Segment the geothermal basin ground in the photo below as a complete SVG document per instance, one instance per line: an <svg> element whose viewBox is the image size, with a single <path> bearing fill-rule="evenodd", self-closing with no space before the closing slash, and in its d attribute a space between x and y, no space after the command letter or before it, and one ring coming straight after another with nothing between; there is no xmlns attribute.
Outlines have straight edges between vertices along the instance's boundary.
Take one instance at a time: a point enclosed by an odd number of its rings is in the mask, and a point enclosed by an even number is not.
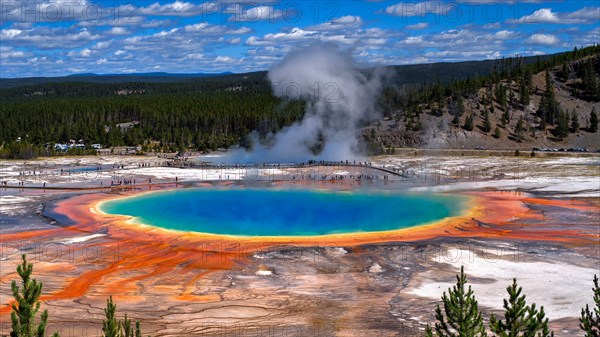
<svg viewBox="0 0 600 337"><path fill-rule="evenodd" d="M442 293L455 282L455 275L463 265L485 315L501 313L505 289L516 276L529 301L543 305L557 336L577 336L580 308L591 302L591 281L600 264L600 156L525 157L478 155L416 155L408 154L369 158L369 165L319 165L303 167L268 166L258 167L196 167L157 157L83 157L1 162L0 179L17 188L2 188L0 198L0 233L2 252L0 259L0 335L8 334L10 327L11 280L17 279L15 269L23 252L34 264L36 277L44 283L43 308L49 309L50 331L61 330L61 336L99 336L106 298L112 294L120 313L141 321L145 333L155 336L373 336L414 336L422 334L425 324L434 322L434 309ZM253 191L329 193L344 195L389 194L432 195L469 200L464 211L427 218L425 226L368 231L321 232L287 236L231 236L229 232L212 234L181 228L176 231L134 222L101 208L108 202L154 194L217 190L242 192ZM219 211L233 216L239 207L228 199ZM394 206L383 201L379 213Z"/></svg>

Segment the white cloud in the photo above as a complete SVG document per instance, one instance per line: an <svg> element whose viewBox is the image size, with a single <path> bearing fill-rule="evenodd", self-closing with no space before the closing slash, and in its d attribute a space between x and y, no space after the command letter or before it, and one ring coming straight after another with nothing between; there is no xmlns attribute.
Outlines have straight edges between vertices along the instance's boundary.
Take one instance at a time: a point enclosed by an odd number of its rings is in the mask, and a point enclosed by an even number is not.
<svg viewBox="0 0 600 337"><path fill-rule="evenodd" d="M23 31L24 30L16 29L4 29L0 30L0 38L3 40L9 40L14 38L20 35Z"/></svg>
<svg viewBox="0 0 600 337"><path fill-rule="evenodd" d="M438 14L446 12L454 8L454 6L438 1L425 1L420 3L402 2L389 6L385 9L385 13L391 15L407 17L412 16L423 16L429 13L433 13Z"/></svg>
<svg viewBox="0 0 600 337"><path fill-rule="evenodd" d="M508 53L506 51L510 42L519 37L519 33L507 30L502 30L495 32L483 31L477 27L468 29L453 29L437 33L432 33L406 37L396 42L394 46L403 50L410 55L415 56L427 53L426 57L431 61L455 61L460 60L488 58L494 58Z"/></svg>
<svg viewBox="0 0 600 337"><path fill-rule="evenodd" d="M184 59L193 60L200 60L205 58L204 54L200 53L192 53L185 56Z"/></svg>
<svg viewBox="0 0 600 337"><path fill-rule="evenodd" d="M381 38L378 38L374 39L367 39L364 41L366 44L373 45L382 45L386 44L387 40L388 39Z"/></svg>
<svg viewBox="0 0 600 337"><path fill-rule="evenodd" d="M525 42L532 44L545 45L554 45L560 42L560 41L556 36L549 34L532 34Z"/></svg>
<svg viewBox="0 0 600 337"><path fill-rule="evenodd" d="M81 47L90 42L99 39L100 35L90 33L86 28L76 32L73 28L54 28L46 26L37 26L27 30L13 29L4 29L0 30L0 38L3 43L9 43L13 46L21 46L32 47L37 49L74 48Z"/></svg>
<svg viewBox="0 0 600 337"><path fill-rule="evenodd" d="M497 32L493 35L497 38L501 40L507 40L511 38L515 37L516 33L512 31L506 30L502 30Z"/></svg>
<svg viewBox="0 0 600 337"><path fill-rule="evenodd" d="M317 35L316 31L303 30L303 29L297 27L293 27L290 32L284 33L272 33L264 35L264 39L268 41L279 40L300 40L309 37Z"/></svg>
<svg viewBox="0 0 600 337"><path fill-rule="evenodd" d="M482 28L487 29L499 29L501 26L499 22L495 22L493 23L489 23L482 26Z"/></svg>
<svg viewBox="0 0 600 337"><path fill-rule="evenodd" d="M600 7L585 7L574 12L567 14L566 17L567 18L574 21L581 22L596 23L597 26L600 19Z"/></svg>
<svg viewBox="0 0 600 337"><path fill-rule="evenodd" d="M140 8L139 13L146 15L177 16L188 17L198 15L203 15L217 12L219 8L218 4L214 2L206 2L198 5L191 3L177 0L175 2L162 5L157 2L149 6Z"/></svg>
<svg viewBox="0 0 600 337"><path fill-rule="evenodd" d="M112 41L108 40L110 41L104 41L98 42L91 48L97 50L105 49L111 46L112 42Z"/></svg>
<svg viewBox="0 0 600 337"><path fill-rule="evenodd" d="M424 40L423 36L410 36L406 38L402 41L402 42L406 44L412 45L416 44L420 44L424 42Z"/></svg>
<svg viewBox="0 0 600 337"><path fill-rule="evenodd" d="M233 58L228 56L217 56L214 60L214 62L231 63L235 62L237 61Z"/></svg>
<svg viewBox="0 0 600 337"><path fill-rule="evenodd" d="M586 7L570 13L555 13L549 8L542 8L529 15L524 16L517 20L507 20L511 23L519 23L532 24L541 23L564 24L589 24L593 23L597 24L600 19L600 7Z"/></svg>
<svg viewBox="0 0 600 337"><path fill-rule="evenodd" d="M435 52L428 52L424 55L429 58L437 58L454 59L452 60L475 58L496 59L501 57L501 53L498 51L439 51Z"/></svg>
<svg viewBox="0 0 600 337"><path fill-rule="evenodd" d="M86 49L81 50L80 55L83 57L90 57L92 53L92 51L91 50L86 48Z"/></svg>
<svg viewBox="0 0 600 337"><path fill-rule="evenodd" d="M266 20L273 21L282 17L282 10L277 10L272 6L258 6L246 9L242 4L237 4L233 10L227 11L229 13L233 13L233 16L229 17L229 21L242 22L251 22L262 21Z"/></svg>
<svg viewBox="0 0 600 337"><path fill-rule="evenodd" d="M186 32L191 33L195 33L207 35L211 35L238 34L245 34L251 32L251 28L245 27L234 28L221 25L214 25L203 22L201 23L193 24L184 26L183 29Z"/></svg>
<svg viewBox="0 0 600 337"><path fill-rule="evenodd" d="M252 36L248 37L245 43L248 45L253 46L264 46L271 45L272 43L268 41L265 41L261 39L256 36Z"/></svg>
<svg viewBox="0 0 600 337"><path fill-rule="evenodd" d="M360 16L356 16L348 15L346 16L339 17L332 20L331 19L331 23L341 25L358 25L362 24L362 20Z"/></svg>
<svg viewBox="0 0 600 337"><path fill-rule="evenodd" d="M418 30L422 29L427 28L429 24L426 22L422 22L420 23L419 23L411 25L407 25L405 28L411 30Z"/></svg>
<svg viewBox="0 0 600 337"><path fill-rule="evenodd" d="M305 28L308 30L328 31L346 29L356 29L363 25L362 17L358 16L347 15L341 17L335 18L327 22L322 23L318 25L312 26Z"/></svg>
<svg viewBox="0 0 600 337"><path fill-rule="evenodd" d="M22 51L8 50L2 50L0 53L0 58L5 59L18 59L23 58L31 54L27 53L26 53Z"/></svg>
<svg viewBox="0 0 600 337"><path fill-rule="evenodd" d="M71 57L79 57L86 58L91 56L92 54L92 50L86 48L79 51L72 51L68 53L68 56Z"/></svg>
<svg viewBox="0 0 600 337"><path fill-rule="evenodd" d="M525 23L560 23L560 19L559 19L557 14L553 12L550 8L543 8L536 11L530 15L525 16L518 20L518 22Z"/></svg>
<svg viewBox="0 0 600 337"><path fill-rule="evenodd" d="M351 30L347 32L341 33L335 30L329 31L322 31L312 30L295 27L290 30L277 33L270 33L265 35L261 38L254 36L249 37L246 41L246 45L257 46L263 46L280 44L285 43L289 44L308 43L317 41L324 42L334 42L340 44L351 45L360 42L378 44L382 43L378 36L373 36L362 30Z"/></svg>
<svg viewBox="0 0 600 337"><path fill-rule="evenodd" d="M573 31L569 32L570 38L567 44L571 48L576 46L578 47L595 44L598 44L600 40L600 26L595 27L595 28L588 31Z"/></svg>
<svg viewBox="0 0 600 337"><path fill-rule="evenodd" d="M129 34L129 31L126 29L122 27L112 27L108 32L109 34L114 35L125 35Z"/></svg>

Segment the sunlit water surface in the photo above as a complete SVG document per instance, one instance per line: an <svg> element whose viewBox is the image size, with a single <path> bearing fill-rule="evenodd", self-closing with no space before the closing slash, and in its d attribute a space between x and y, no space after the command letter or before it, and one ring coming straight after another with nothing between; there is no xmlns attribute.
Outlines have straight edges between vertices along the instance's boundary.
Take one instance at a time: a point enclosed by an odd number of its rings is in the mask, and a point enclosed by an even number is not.
<svg viewBox="0 0 600 337"><path fill-rule="evenodd" d="M242 188L220 189L193 188L155 192L105 202L100 205L100 210L109 214L132 216L137 222L173 230L242 236L307 236L346 233L384 231L400 229L425 224L448 217L458 215L465 209L466 197L450 195L405 193L375 191L354 191L350 192L288 189L262 189Z"/></svg>

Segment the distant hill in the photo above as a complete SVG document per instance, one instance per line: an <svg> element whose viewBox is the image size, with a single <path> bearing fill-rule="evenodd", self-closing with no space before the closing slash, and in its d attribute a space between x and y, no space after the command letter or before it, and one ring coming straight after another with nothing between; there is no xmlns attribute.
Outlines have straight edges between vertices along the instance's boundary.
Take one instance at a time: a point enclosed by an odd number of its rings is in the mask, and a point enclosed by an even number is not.
<svg viewBox="0 0 600 337"><path fill-rule="evenodd" d="M267 71L235 74L231 72L213 73L191 73L187 74L179 73L154 72L150 73L115 74L102 74L86 73L57 77L0 78L0 89L52 83L96 83L100 84L121 83L164 83L191 82L208 79L220 81L236 80L249 75L255 78L265 79ZM417 85L439 81L443 84L449 83L454 80L459 80L488 74L502 61L500 60L467 61L461 62L447 62L424 64L389 66L385 67L388 71L395 72L394 84L400 87ZM545 55L520 58L524 64L529 64L547 59L553 55Z"/></svg>
<svg viewBox="0 0 600 337"><path fill-rule="evenodd" d="M385 67L390 69L396 73L395 83L399 86L411 86L438 82L441 84L447 84L453 81L489 75L495 68L499 68L503 62L503 59L491 59L493 60L450 62L446 62L423 64L393 66ZM519 58L523 65L527 65L544 61L554 56L560 55L564 53L556 53L558 54L525 57Z"/></svg>
<svg viewBox="0 0 600 337"><path fill-rule="evenodd" d="M191 73L187 74L179 73L154 72L150 73L114 74L102 74L88 73L76 74L59 77L39 77L17 78L6 78L0 79L0 88L11 88L32 85L51 83L67 83L71 82L88 83L130 83L135 82L158 83L163 83L183 81L190 81L201 78L210 77L219 77L233 74L232 72L212 73Z"/></svg>

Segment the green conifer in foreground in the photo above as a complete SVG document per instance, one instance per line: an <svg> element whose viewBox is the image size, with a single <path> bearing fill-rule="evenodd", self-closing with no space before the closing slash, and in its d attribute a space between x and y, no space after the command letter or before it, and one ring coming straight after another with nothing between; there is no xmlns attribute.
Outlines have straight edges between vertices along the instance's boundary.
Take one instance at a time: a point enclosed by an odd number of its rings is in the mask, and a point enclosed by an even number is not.
<svg viewBox="0 0 600 337"><path fill-rule="evenodd" d="M433 329L428 325L426 329L426 336L431 337L435 336L442 337L482 337L487 336L483 322L482 314L479 310L477 301L470 286L466 289L467 278L464 272L464 267L461 267L460 275L457 275L457 283L452 289L448 289L448 294L444 293L442 297L444 308L443 312L439 305L436 307L436 322Z"/></svg>
<svg viewBox="0 0 600 337"><path fill-rule="evenodd" d="M506 288L509 295L509 299L504 299L504 320L498 318L493 314L490 319L490 329L496 336L501 337L531 336L542 337L550 337L554 334L548 330L548 318L545 318L543 306L538 310L535 304L527 305L526 301L526 297L522 292L522 288L518 286L516 279L513 279L513 283Z"/></svg>
<svg viewBox="0 0 600 337"><path fill-rule="evenodd" d="M12 325L11 337L41 337L45 336L48 317L47 309L43 311L40 317L40 321L36 325L36 315L40 309L41 303L39 299L42 289L42 283L31 277L33 270L33 265L27 262L25 253L22 256L22 264L17 267L17 272L21 278L22 282L21 287L17 286L17 282L13 280L11 284L12 293L16 303L12 305L11 319ZM59 337L58 332L52 336Z"/></svg>
<svg viewBox="0 0 600 337"><path fill-rule="evenodd" d="M140 322L136 320L135 327L135 331L131 323L126 314L122 322L118 321L116 317L116 310L117 306L113 301L111 295L107 301L107 305L105 311L106 320L103 320L102 326L102 330L104 334L103 337L142 337Z"/></svg>
<svg viewBox="0 0 600 337"><path fill-rule="evenodd" d="M120 326L116 318L116 304L114 304L112 300L112 295L107 300L107 305L105 311L106 320L103 320L102 326L102 330L104 334L104 337L122 337L121 332Z"/></svg>
<svg viewBox="0 0 600 337"><path fill-rule="evenodd" d="M588 304L585 308L581 310L580 327L585 333L584 337L600 337L600 290L599 283L597 275L595 275L593 280L594 284L593 293L593 298L595 306L591 311Z"/></svg>

